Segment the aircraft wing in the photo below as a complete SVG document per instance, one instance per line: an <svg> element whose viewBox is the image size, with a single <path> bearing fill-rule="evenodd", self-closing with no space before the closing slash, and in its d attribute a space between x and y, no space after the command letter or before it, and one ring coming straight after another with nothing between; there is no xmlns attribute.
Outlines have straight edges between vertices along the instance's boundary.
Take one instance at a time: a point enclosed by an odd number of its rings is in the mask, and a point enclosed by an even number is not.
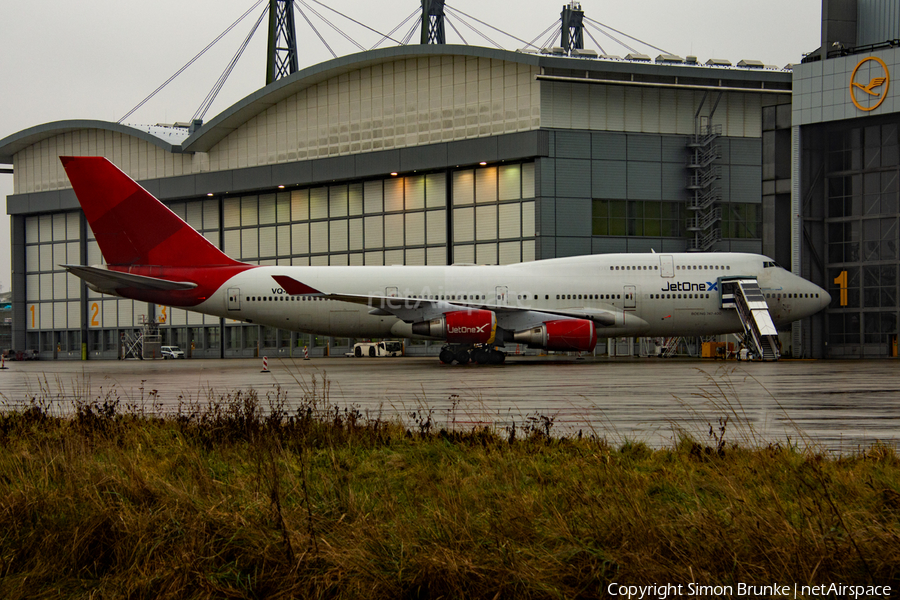
<svg viewBox="0 0 900 600"><path fill-rule="evenodd" d="M157 278L110 270L102 266L62 265L67 271L84 280L92 290L101 293L116 295L116 289L124 288L161 291L186 290L196 288L197 284L189 282L176 282Z"/></svg>
<svg viewBox="0 0 900 600"><path fill-rule="evenodd" d="M370 306L373 314L389 314L409 323L433 319L449 312L470 309L490 310L496 314L498 326L513 331L521 330L539 325L548 320L563 318L574 318L592 320L599 326L611 326L616 323L618 311L614 310L578 308L555 310L534 310L528 307L503 305L496 305L467 301L443 301L412 298L362 295L336 294L324 294L326 298Z"/></svg>
<svg viewBox="0 0 900 600"><path fill-rule="evenodd" d="M370 306L370 314L394 316L408 323L425 321L437 318L448 312L470 309L490 310L496 314L498 326L511 331L516 331L536 326L548 320L563 318L574 318L591 320L598 326L610 327L621 321L622 311L611 306L607 309L599 308L578 308L536 311L528 307L488 304L462 300L433 300L417 298L355 294L331 293L316 290L287 276L274 276L275 280L291 295L314 295L335 300Z"/></svg>

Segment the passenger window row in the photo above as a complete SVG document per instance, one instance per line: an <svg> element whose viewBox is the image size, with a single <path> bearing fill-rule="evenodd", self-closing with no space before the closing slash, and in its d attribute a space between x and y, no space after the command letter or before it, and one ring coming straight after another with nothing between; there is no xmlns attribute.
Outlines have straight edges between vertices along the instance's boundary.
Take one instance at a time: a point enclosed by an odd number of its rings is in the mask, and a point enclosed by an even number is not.
<svg viewBox="0 0 900 600"><path fill-rule="evenodd" d="M470 295L466 294L452 294L430 295L414 295L416 294L408 296L412 299L431 300L449 300L453 301L458 300L483 300L487 298L481 295L475 294Z"/></svg>
<svg viewBox="0 0 900 600"><path fill-rule="evenodd" d="M803 294L796 293L780 294L767 293L766 296L768 298L783 299L802 298L819 298L819 293L811 294L807 293Z"/></svg>
<svg viewBox="0 0 900 600"><path fill-rule="evenodd" d="M643 271L650 270L658 270L658 266L649 266L643 265L645 266L610 266L610 270L645 270Z"/></svg>
<svg viewBox="0 0 900 600"><path fill-rule="evenodd" d="M650 294L650 299L698 299L709 298L711 294L689 294Z"/></svg>
<svg viewBox="0 0 900 600"><path fill-rule="evenodd" d="M715 265L680 265L676 267L679 270L730 270L730 266L726 265L725 266Z"/></svg>
<svg viewBox="0 0 900 600"><path fill-rule="evenodd" d="M556 296L556 300L579 300L583 299L594 300L610 300L621 299L621 294L558 294ZM549 299L549 297L545 295L545 299Z"/></svg>
<svg viewBox="0 0 900 600"><path fill-rule="evenodd" d="M730 266L726 265L679 265L675 267L678 270L730 270ZM617 270L643 270L641 271L651 270L655 271L659 270L659 266L611 266L608 268L612 271Z"/></svg>
<svg viewBox="0 0 900 600"><path fill-rule="evenodd" d="M288 301L322 301L326 300L325 298L312 296L292 296L287 295L283 296L251 296L246 298L247 301L252 302L265 302Z"/></svg>
<svg viewBox="0 0 900 600"><path fill-rule="evenodd" d="M246 300L250 302L307 301L325 301L326 298L314 296L249 296ZM618 300L622 299L622 294L556 294L556 300ZM649 294L650 299L682 299L709 298L710 294ZM436 300L469 300L469 295L434 295L420 296L412 295L411 299ZM776 294L768 293L765 297L778 299L787 298L818 298L820 294ZM472 295L471 300L484 300L485 296L477 295ZM517 300L527 300L527 294L521 294L517 296ZM534 300L538 300L538 295L534 295ZM545 295L545 299L549 300L549 295Z"/></svg>

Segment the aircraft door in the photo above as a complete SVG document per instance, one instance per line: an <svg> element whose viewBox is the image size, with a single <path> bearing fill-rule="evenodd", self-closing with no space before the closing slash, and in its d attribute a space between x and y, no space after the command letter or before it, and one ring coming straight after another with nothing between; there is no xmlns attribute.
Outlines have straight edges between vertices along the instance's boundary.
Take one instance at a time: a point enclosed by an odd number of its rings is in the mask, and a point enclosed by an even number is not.
<svg viewBox="0 0 900 600"><path fill-rule="evenodd" d="M227 288L227 310L232 311L236 311L241 309L241 303L240 288Z"/></svg>
<svg viewBox="0 0 900 600"><path fill-rule="evenodd" d="M508 286L497 286L495 289L496 299L495 303L499 306L506 306L508 297Z"/></svg>
<svg viewBox="0 0 900 600"><path fill-rule="evenodd" d="M389 286L385 288L385 293L384 295L388 298L400 298L399 288L395 286ZM393 307L398 306L401 304L399 301L387 300L386 302L389 307Z"/></svg>
<svg viewBox="0 0 900 600"><path fill-rule="evenodd" d="M636 298L637 294L636 290L636 286L632 285L625 285L623 291L624 308L627 310L629 309L633 310L636 309Z"/></svg>
<svg viewBox="0 0 900 600"><path fill-rule="evenodd" d="M673 256L669 255L660 255L660 269L661 277L668 278L674 277L674 265Z"/></svg>

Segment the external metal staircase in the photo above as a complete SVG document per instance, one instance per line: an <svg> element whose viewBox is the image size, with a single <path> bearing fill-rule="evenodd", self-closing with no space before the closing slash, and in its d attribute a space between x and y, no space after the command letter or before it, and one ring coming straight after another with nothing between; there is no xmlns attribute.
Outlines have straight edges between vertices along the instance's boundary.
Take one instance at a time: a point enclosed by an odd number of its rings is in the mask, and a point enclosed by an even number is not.
<svg viewBox="0 0 900 600"><path fill-rule="evenodd" d="M720 220L722 215L721 208L715 207L713 210L704 214L698 214L698 216L688 219L686 223L687 230L691 232L698 231L704 231Z"/></svg>
<svg viewBox="0 0 900 600"><path fill-rule="evenodd" d="M699 131L689 139L688 148L691 154L687 165L690 173L686 187L692 195L687 207L693 216L686 220L686 228L691 235L689 251L707 251L721 238L721 231L717 225L722 217L721 209L715 205L721 200L722 194L717 182L721 177L721 168L713 163L721 157L720 147L715 143L722 133L721 125L712 125L700 126L699 120L695 130Z"/></svg>
<svg viewBox="0 0 900 600"><path fill-rule="evenodd" d="M716 187L712 187L704 190L692 197L688 204L689 209L693 211L705 211L721 201L722 197L722 192L720 188Z"/></svg>
<svg viewBox="0 0 900 600"><path fill-rule="evenodd" d="M748 278L721 280L721 288L722 308L731 308L737 311L744 329L744 339L756 357L766 361L777 361L780 357L778 342L777 331L769 313L765 297L761 291L756 279Z"/></svg>
<svg viewBox="0 0 900 600"><path fill-rule="evenodd" d="M660 355L665 358L669 358L675 356L678 349L679 344L683 341L683 337L671 337L665 338L664 342L662 346L662 351Z"/></svg>

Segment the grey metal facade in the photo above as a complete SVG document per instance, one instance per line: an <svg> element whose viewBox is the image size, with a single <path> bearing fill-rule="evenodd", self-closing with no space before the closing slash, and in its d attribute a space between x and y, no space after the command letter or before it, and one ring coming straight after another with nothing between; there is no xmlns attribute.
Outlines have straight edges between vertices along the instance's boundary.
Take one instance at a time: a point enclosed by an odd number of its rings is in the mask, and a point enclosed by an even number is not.
<svg viewBox="0 0 900 600"><path fill-rule="evenodd" d="M882 43L887 40L895 40L900 39L900 4L894 0L857 0L858 5L857 30L857 45L862 46Z"/></svg>
<svg viewBox="0 0 900 600"><path fill-rule="evenodd" d="M686 136L609 132L550 131L550 154L538 161L540 177L539 244L541 258L615 252L683 252L689 248L683 232L675 235L654 234L643 228L643 221L647 220L638 207L644 202L665 203L678 211L679 224L688 217L684 205L688 199L686 163L689 155ZM746 204L760 207L758 221L762 224L761 139L734 138L720 140L722 157L717 163L721 168L722 204L727 207ZM595 232L593 206L594 200L623 202L625 206L625 230L617 235L608 230L601 234ZM757 235L749 238L725 238L715 245L721 251L761 252L763 239Z"/></svg>

